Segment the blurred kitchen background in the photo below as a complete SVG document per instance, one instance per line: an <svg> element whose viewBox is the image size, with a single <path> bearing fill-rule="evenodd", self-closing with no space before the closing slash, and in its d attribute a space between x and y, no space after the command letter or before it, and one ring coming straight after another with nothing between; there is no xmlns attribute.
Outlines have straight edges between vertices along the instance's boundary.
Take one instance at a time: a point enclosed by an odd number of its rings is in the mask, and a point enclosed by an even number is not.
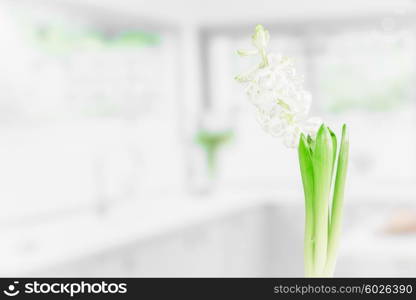
<svg viewBox="0 0 416 300"><path fill-rule="evenodd" d="M253 65L253 59L237 57L235 49L250 47L250 36L256 23L264 24L272 35L271 49L293 57L313 96L313 115L320 116L338 132L343 121L350 126L351 155L345 211L344 231L336 276L416 276L416 0L307 1L169 0L0 0L0 276L303 276L303 197L296 151L286 149L280 141L266 135L256 123L252 107L233 77Z"/></svg>

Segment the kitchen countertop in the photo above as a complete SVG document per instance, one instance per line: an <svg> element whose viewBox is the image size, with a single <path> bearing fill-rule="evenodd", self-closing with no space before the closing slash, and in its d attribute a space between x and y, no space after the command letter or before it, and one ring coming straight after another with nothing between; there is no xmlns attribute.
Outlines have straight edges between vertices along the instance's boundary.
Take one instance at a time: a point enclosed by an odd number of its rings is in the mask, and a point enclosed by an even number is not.
<svg viewBox="0 0 416 300"><path fill-rule="evenodd" d="M100 215L96 212L92 211L72 215L53 222L47 222L32 226L20 226L0 231L0 235L2 242L0 249L0 276L22 276L48 267L53 266L128 243L134 240L144 239L172 231L243 211L252 208L275 202L277 196L245 193L241 195L234 193L226 194L225 194L199 197L187 195L156 198L144 203L124 203L112 208L104 215ZM300 196L295 194L284 197L287 204L304 205L300 197L299 201L290 201Z"/></svg>
<svg viewBox="0 0 416 300"><path fill-rule="evenodd" d="M0 236L2 243L0 250L0 276L23 276L33 274L37 271L69 262L81 258L130 243L135 240L141 240L177 230L258 207L269 205L299 206L303 210L303 196L300 191L286 190L288 191L277 190L264 192L245 190L240 189L238 193L233 190L202 196L174 193L145 198L145 202L124 202L112 207L104 216L93 210L82 212L52 221L40 222L36 225L27 225L4 227L0 231ZM414 256L416 245L416 239L390 236L382 236L375 234L379 221L363 224L354 228L347 228L341 246L340 257L349 257L367 252L373 255L376 247L377 253L386 253L394 256L399 252L405 255ZM375 196L371 197L361 196L371 203L375 201L388 201L393 197L402 201L406 199L415 199L413 192L404 191L401 195L392 189L392 193L377 192ZM358 195L347 195L352 204L360 204Z"/></svg>

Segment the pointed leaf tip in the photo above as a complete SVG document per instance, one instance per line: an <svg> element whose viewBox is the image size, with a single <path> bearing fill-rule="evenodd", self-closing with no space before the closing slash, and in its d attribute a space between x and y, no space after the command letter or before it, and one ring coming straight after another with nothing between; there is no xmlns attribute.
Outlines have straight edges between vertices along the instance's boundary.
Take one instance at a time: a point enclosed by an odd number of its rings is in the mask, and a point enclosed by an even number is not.
<svg viewBox="0 0 416 300"><path fill-rule="evenodd" d="M348 129L346 124L343 124L342 129L342 140L345 142L349 142L349 138Z"/></svg>
<svg viewBox="0 0 416 300"><path fill-rule="evenodd" d="M335 136L336 138L336 135L332 130L330 127L326 126L331 135L331 136Z"/></svg>
<svg viewBox="0 0 416 300"><path fill-rule="evenodd" d="M347 133L348 129L346 124L343 124L342 127L342 133Z"/></svg>
<svg viewBox="0 0 416 300"><path fill-rule="evenodd" d="M308 145L307 139L306 138L304 134L305 133L301 133L299 139L298 149L300 149L302 147L307 147Z"/></svg>
<svg viewBox="0 0 416 300"><path fill-rule="evenodd" d="M319 128L317 132L317 135L321 132L325 130L326 128L325 124L323 123L322 123Z"/></svg>
<svg viewBox="0 0 416 300"><path fill-rule="evenodd" d="M316 140L324 138L325 139L331 139L330 129L323 123L320 127L317 133L317 135Z"/></svg>
<svg viewBox="0 0 416 300"><path fill-rule="evenodd" d="M300 137L301 139L305 139L306 138L304 133L302 132L301 131Z"/></svg>

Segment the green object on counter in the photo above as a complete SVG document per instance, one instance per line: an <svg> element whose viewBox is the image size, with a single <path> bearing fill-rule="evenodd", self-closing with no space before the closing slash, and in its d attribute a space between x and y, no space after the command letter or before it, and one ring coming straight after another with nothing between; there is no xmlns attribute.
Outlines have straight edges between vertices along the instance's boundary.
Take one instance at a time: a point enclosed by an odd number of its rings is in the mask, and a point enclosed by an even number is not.
<svg viewBox="0 0 416 300"><path fill-rule="evenodd" d="M202 130L197 133L196 140L197 143L202 146L206 154L206 160L208 168L209 174L212 177L214 177L216 169L217 163L217 157L219 148L231 140L234 134L230 131L215 132L211 131Z"/></svg>

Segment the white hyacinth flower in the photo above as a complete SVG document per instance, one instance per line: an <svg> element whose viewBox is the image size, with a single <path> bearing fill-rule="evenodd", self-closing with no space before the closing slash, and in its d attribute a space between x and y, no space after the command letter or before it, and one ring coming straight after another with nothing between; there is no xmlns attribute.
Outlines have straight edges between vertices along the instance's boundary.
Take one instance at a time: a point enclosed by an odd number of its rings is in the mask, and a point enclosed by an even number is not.
<svg viewBox="0 0 416 300"><path fill-rule="evenodd" d="M303 87L303 78L297 73L292 60L279 54L267 54L267 49L269 41L269 32L261 25L257 25L252 40L255 50L239 50L238 54L242 56L255 55L259 55L261 59L261 63L248 73L242 74L236 77L236 80L246 85L246 92L251 102L256 108L258 121L264 130L273 136L280 137L287 147L294 148L298 145L299 139L301 133L314 137L322 121L318 118L308 118L311 100L311 96Z"/></svg>

